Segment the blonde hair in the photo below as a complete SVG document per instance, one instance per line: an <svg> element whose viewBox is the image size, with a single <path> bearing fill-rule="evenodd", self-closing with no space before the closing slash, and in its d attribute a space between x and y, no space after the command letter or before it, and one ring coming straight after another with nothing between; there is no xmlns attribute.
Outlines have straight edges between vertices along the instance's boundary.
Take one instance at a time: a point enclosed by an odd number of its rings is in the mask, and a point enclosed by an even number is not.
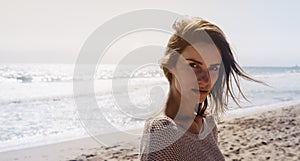
<svg viewBox="0 0 300 161"><path fill-rule="evenodd" d="M248 76L236 62L233 55L229 44L226 39L225 35L221 29L217 26L207 21L197 17L184 17L180 19L177 19L173 25L175 32L170 38L168 43L164 57L161 60L161 67L163 70L165 76L168 80L170 85L173 76L169 69L175 67L178 57L186 47L194 43L199 42L203 42L213 44L219 49L222 59L222 63L220 69L218 78L211 91L209 95L209 99L205 99L204 103L201 106L198 111L200 115L205 116L206 110L209 104L210 113L219 119L222 114L226 111L228 102L229 94L238 105L238 99L236 95L233 91L233 86L232 82L234 82L240 94L247 100L241 90L239 83L239 77L249 80L262 83L261 82L253 79Z"/></svg>

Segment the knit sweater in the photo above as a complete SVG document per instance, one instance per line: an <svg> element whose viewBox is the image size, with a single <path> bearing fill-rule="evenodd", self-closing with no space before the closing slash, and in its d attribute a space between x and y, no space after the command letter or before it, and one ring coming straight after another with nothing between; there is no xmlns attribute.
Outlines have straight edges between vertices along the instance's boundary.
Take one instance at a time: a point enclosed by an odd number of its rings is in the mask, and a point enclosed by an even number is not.
<svg viewBox="0 0 300 161"><path fill-rule="evenodd" d="M166 160L179 161L223 161L224 157L221 152L218 146L217 135L217 129L213 116L208 116L203 119L202 127L199 134L195 134L188 131L179 125L178 125L170 118L166 116L161 116L156 118L150 119L146 121L143 135L140 148L141 158L142 161Z"/></svg>

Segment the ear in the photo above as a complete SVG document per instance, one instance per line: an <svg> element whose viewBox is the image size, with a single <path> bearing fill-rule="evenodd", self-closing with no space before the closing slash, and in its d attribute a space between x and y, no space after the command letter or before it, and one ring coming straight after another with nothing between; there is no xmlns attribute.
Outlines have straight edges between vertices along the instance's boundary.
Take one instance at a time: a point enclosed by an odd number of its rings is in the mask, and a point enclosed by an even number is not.
<svg viewBox="0 0 300 161"><path fill-rule="evenodd" d="M175 75L175 71L174 68L168 68L168 72L173 76Z"/></svg>
<svg viewBox="0 0 300 161"><path fill-rule="evenodd" d="M172 79L176 78L177 71L176 71L175 67L170 67L172 68L168 69L169 72L172 77Z"/></svg>

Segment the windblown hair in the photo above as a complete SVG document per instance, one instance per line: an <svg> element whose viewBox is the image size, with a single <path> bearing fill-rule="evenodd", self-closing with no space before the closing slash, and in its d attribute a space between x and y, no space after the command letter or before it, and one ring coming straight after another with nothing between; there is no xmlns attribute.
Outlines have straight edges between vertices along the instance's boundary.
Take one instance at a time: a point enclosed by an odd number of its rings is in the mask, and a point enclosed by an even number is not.
<svg viewBox="0 0 300 161"><path fill-rule="evenodd" d="M244 78L244 79L261 83L263 83L248 76L238 64L235 59L230 46L226 39L225 35L219 27L207 21L200 18L194 17L184 17L184 18L176 20L172 27L176 31L170 38L166 50L165 55L161 61L161 67L164 73L170 84L173 76L169 70L170 69L175 66L179 56L183 51L186 47L198 42L203 42L215 45L218 49L221 55L222 59L222 63L219 70L219 74L218 78L211 91L209 95L205 100L203 104L199 105L200 106L198 110L197 114L204 116L207 111L206 109L209 108L210 112L218 119L228 108L228 99L230 95L235 102L239 107L239 100L237 96L233 90L234 84L233 86L233 82L237 88L239 93L247 100L242 91L240 87L239 81L239 77Z"/></svg>

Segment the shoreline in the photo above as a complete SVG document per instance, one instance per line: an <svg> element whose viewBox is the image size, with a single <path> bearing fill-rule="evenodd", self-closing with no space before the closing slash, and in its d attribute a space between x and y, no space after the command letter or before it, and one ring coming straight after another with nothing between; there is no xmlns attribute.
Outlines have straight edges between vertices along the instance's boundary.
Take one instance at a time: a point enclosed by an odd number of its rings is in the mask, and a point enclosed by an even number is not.
<svg viewBox="0 0 300 161"><path fill-rule="evenodd" d="M78 133L83 133L82 131L78 130L75 135L71 133L67 133L66 135L58 136L52 136L43 138L39 138L32 140L27 141L23 141L23 139L16 140L12 140L8 141L8 146L5 147L0 150L0 154L1 153L12 151L15 151L23 149L28 149L36 147L46 146L48 145L66 142L73 141L81 139L89 138L91 136L89 136L86 131L85 134L80 134ZM281 102L269 105L254 106L248 107L244 107L235 109L231 109L229 110L222 116L220 121L224 121L239 117L257 114L260 113L270 110L274 110L279 109L286 106L300 105L300 101L289 101L287 102ZM42 143L46 138L47 142ZM129 129L129 131L133 130L135 129ZM138 128L141 130L143 127Z"/></svg>
<svg viewBox="0 0 300 161"><path fill-rule="evenodd" d="M280 102L273 104L264 105L260 105L249 107L244 107L231 110L229 110L222 116L221 120L227 121L230 120L237 118L250 116L263 113L269 111L277 110L286 107L300 106L300 101L289 101L287 102Z"/></svg>
<svg viewBox="0 0 300 161"><path fill-rule="evenodd" d="M226 119L224 119L218 124L220 148L226 159L234 159L243 160L251 158L254 159L260 158L264 160L274 160L274 156L283 159L296 159L300 160L300 158L292 149L300 151L300 146L295 143L300 137L299 123L300 109L300 104L295 105L285 105L281 106L267 105L271 108L255 107L254 109L250 108L247 112L247 108L237 109L241 111L228 112ZM0 152L1 154L0 161L26 160L30 161L47 160L52 161L63 160L61 161L71 160L75 161L80 159L94 161L104 159L138 160L138 155L140 135L134 135L142 132L142 129L131 130L132 138L124 137L122 133L117 133L105 135L101 135L101 138L106 140L110 143L108 147L102 144L98 143L95 139L90 137L35 147L10 151ZM271 142L269 137L267 136L276 135ZM251 129L248 134L243 132ZM258 138L253 135L258 134ZM280 153L275 152L280 150ZM246 110L242 113L240 112ZM265 156L267 154L270 156Z"/></svg>

